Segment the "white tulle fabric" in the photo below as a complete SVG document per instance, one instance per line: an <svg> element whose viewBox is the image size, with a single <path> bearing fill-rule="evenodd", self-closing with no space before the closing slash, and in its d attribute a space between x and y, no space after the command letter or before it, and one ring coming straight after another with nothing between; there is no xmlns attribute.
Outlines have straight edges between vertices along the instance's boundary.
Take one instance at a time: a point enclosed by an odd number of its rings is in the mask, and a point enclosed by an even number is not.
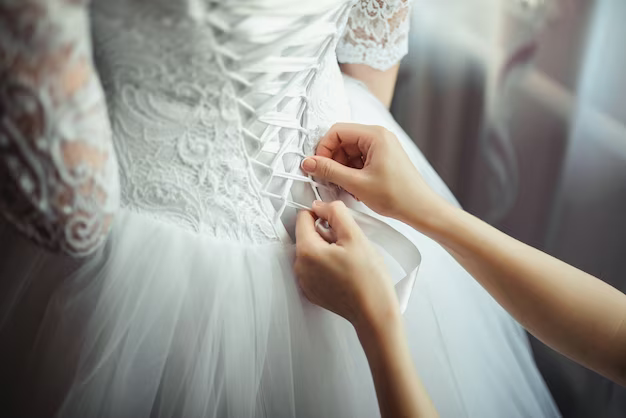
<svg viewBox="0 0 626 418"><path fill-rule="evenodd" d="M0 334L1 388L6 396L2 406L3 416L120 417L261 417L376 416L377 406L368 368L353 330L336 316L302 302L292 270L293 248L279 244L248 246L212 239L123 209L117 217L108 245L79 265L74 259L60 259L34 247L7 229L1 229L3 254L24 263L4 263L0 268L1 277L20 278L0 284L3 302L0 306Z"/></svg>
<svg viewBox="0 0 626 418"><path fill-rule="evenodd" d="M430 185L454 203L452 195L380 103L359 84L342 80L334 50L354 9L352 2L271 0L192 1L99 0L91 8L96 64L106 95L109 120L101 104L91 108L72 100L54 100L42 125L12 115L34 108L25 101L2 101L2 126L17 126L21 133L1 155L25 159L34 167L46 166L47 191L63 185L58 176L75 156L86 182L73 192L93 197L76 215L101 217L101 238L114 212L109 240L66 241L45 231L66 225L36 209L22 210L1 196L11 221L0 224L0 415L35 417L378 417L376 397L368 366L352 328L340 318L303 300L292 272L293 247L287 234L294 208L324 189L299 171L301 156L311 153L319 136L335 121L351 119L386 126L395 132ZM521 417L558 415L535 366L523 331L439 245L396 221L393 225L418 245L424 257L423 269L408 307L406 321L414 360L442 416ZM31 22L45 21L45 11L67 8L73 27L61 31L69 46L86 42L85 4L72 0L2 2L0 6L13 14L0 29L2 52L15 50L16 26L27 37L44 30ZM79 127L100 128L94 135L25 135L25 126L54 126L68 110ZM37 137L51 144L86 144L79 152L43 152L24 147ZM71 255L51 254L17 232L14 225L34 225L44 242ZM55 81L36 84L14 65L8 72L40 98ZM19 196L31 197L9 163L1 166ZM116 212L116 189L115 160L109 144L111 134L119 163L122 204ZM90 99L100 99L97 78L88 65L86 90ZM30 221L44 216L48 230ZM52 19L62 26L64 13ZM83 260L71 256L90 253Z"/></svg>
<svg viewBox="0 0 626 418"><path fill-rule="evenodd" d="M345 32L339 42L337 49L338 60L343 63L364 64L376 69L383 71L388 69L399 62L401 58L408 53L408 34L410 26L410 13L412 0L358 0L354 6L347 24Z"/></svg>

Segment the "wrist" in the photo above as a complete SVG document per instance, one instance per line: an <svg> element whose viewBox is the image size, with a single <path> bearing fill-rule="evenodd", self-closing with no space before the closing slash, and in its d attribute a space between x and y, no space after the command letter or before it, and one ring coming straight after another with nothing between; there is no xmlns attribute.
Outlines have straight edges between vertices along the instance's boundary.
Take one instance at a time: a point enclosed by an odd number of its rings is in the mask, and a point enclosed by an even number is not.
<svg viewBox="0 0 626 418"><path fill-rule="evenodd" d="M424 208L424 199L414 199L399 219L401 221L409 225L415 229L432 238L447 230L449 224L454 217L454 213L457 208L446 201L437 194L427 208Z"/></svg>
<svg viewBox="0 0 626 418"><path fill-rule="evenodd" d="M355 329L361 345L370 363L373 359L379 359L387 354L392 353L396 350L403 334L403 326L401 314L391 313L384 317L379 316L376 320L367 321L355 325Z"/></svg>
<svg viewBox="0 0 626 418"><path fill-rule="evenodd" d="M391 295L377 295L378 297L367 305L362 311L362 315L352 323L362 343L378 341L382 339L386 339L386 335L401 326L402 322L402 318L396 296L392 289Z"/></svg>

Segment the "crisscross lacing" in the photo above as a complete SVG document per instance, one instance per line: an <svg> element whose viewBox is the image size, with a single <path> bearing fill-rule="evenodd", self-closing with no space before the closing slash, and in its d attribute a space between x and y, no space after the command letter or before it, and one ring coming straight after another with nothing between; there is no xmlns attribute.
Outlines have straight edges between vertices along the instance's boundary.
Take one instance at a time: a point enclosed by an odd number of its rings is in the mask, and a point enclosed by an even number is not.
<svg viewBox="0 0 626 418"><path fill-rule="evenodd" d="M301 17L277 16L271 17L283 23L275 25L268 24L268 16L263 16L263 26L259 21L259 16L244 14L240 16L226 5L219 3L208 13L199 7L195 14L198 19L214 28L217 59L224 72L241 87L237 95L238 104L242 109L242 131L246 140L246 154L259 194L279 203L276 209L274 221L278 221L287 207L304 208L310 207L290 199L290 191L294 182L302 182L310 185L316 198L320 198L318 188L327 188L300 172L300 162L305 157L304 148L306 141L311 141L312 133L303 126L309 91L322 61L328 51L337 44L337 22L343 21L350 8L349 3L323 13ZM274 186L277 179L283 180L279 186ZM284 25L284 19L291 20L290 24Z"/></svg>

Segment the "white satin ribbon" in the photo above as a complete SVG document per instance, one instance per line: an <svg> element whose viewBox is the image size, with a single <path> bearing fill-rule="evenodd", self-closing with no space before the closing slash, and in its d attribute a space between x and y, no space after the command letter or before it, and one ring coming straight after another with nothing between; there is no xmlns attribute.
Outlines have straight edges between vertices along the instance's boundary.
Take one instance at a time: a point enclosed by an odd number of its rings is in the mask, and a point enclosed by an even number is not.
<svg viewBox="0 0 626 418"><path fill-rule="evenodd" d="M421 260L421 254L417 247L404 235L388 224L374 217L354 209L349 209L352 215L367 237L396 261L400 267L404 270L405 276L394 285L402 314L406 309L415 284Z"/></svg>
<svg viewBox="0 0 626 418"><path fill-rule="evenodd" d="M244 92L236 102L254 116L241 128L246 138L256 144L256 150L246 154L251 167L264 172L265 178L257 177L256 171L252 170L253 178L261 196L281 202L277 210L268 201L268 212L273 212L278 231L285 228L279 224L285 208L289 206L302 209L311 208L289 199L293 183L298 182L310 185L316 199L320 198L319 189L326 187L299 173L299 165L293 163L286 167L283 158L287 155L295 159L304 157L303 142L311 134L303 125L304 113L308 105L308 92L321 62L337 37L337 22L342 21L351 8L352 1L338 0L320 0L313 2L301 2L290 0L229 0L225 2L209 2L213 7L210 14L204 0L189 0L189 11L194 18L228 35L224 42L216 42L213 47L228 76L241 85ZM352 208L352 214L367 236L393 259L404 270L405 276L394 285L402 312L407 308L421 260L420 252L410 240L382 220ZM285 186L276 190L271 188L274 178L286 179ZM265 16L265 22L258 21L258 13L271 10L272 17ZM255 45L242 55L241 42ZM267 125L262 131L253 128L258 123ZM225 64L230 59L238 64L230 67ZM301 19L302 15L312 13L307 20ZM279 106L287 98L290 105ZM259 103L258 97L267 97ZM308 10L303 9L307 6L315 6ZM259 159L261 154L268 158ZM337 7L329 8L330 3Z"/></svg>
<svg viewBox="0 0 626 418"><path fill-rule="evenodd" d="M404 271L404 277L394 284L400 307L402 314L406 309L416 281L417 275L421 261L421 254L416 246L403 234L383 221L349 206L349 211L359 226L368 238L397 263ZM332 242L334 234L326 228L328 226L320 226L316 221L316 228L325 240ZM357 206L347 199L342 199L350 206Z"/></svg>

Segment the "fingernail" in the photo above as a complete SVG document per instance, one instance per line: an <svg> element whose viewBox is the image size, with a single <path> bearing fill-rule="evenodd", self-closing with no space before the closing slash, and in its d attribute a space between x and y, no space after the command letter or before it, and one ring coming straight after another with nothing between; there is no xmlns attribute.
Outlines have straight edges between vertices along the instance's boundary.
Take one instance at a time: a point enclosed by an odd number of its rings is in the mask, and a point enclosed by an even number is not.
<svg viewBox="0 0 626 418"><path fill-rule="evenodd" d="M301 166L302 168L305 172L312 173L315 171L317 163L315 159L310 158L306 158L302 161Z"/></svg>
<svg viewBox="0 0 626 418"><path fill-rule="evenodd" d="M323 202L319 200L314 200L312 205L313 207L317 207L321 206Z"/></svg>

